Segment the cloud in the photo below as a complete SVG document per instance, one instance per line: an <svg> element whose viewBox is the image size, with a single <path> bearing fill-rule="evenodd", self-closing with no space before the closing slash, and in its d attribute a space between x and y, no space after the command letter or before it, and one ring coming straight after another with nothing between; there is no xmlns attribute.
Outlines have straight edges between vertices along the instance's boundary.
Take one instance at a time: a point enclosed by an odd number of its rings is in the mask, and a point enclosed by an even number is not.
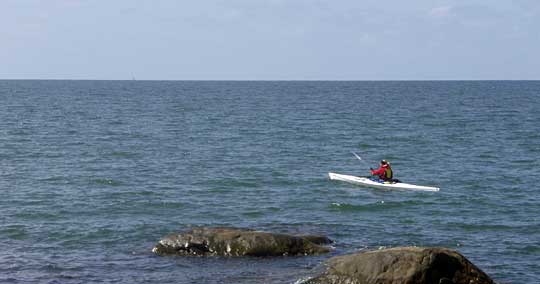
<svg viewBox="0 0 540 284"><path fill-rule="evenodd" d="M453 7L451 6L439 6L441 7L437 7L430 10L429 13L430 16L436 18L444 18L450 16L453 10Z"/></svg>

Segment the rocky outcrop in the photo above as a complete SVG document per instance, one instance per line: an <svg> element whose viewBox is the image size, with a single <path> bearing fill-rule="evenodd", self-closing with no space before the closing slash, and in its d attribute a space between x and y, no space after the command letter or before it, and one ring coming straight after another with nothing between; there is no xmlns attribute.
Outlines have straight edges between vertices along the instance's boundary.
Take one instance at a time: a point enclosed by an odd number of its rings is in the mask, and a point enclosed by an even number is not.
<svg viewBox="0 0 540 284"><path fill-rule="evenodd" d="M321 275L303 283L316 284L394 284L489 284L495 283L488 276L458 252L443 248L399 247L390 249L362 252L349 255L335 257L330 259L326 271Z"/></svg>
<svg viewBox="0 0 540 284"><path fill-rule="evenodd" d="M327 245L333 243L333 241L327 237L326 236L318 235L301 235L298 237L300 237L311 242L315 244L322 245Z"/></svg>
<svg viewBox="0 0 540 284"><path fill-rule="evenodd" d="M273 256L296 255L305 255L320 254L329 252L328 248L317 244L321 244L331 242L328 238L320 236L295 236L257 231L247 229L227 228L196 228L189 231L181 233L169 235L160 240L158 244L153 248L153 252L162 256L166 255L197 256Z"/></svg>

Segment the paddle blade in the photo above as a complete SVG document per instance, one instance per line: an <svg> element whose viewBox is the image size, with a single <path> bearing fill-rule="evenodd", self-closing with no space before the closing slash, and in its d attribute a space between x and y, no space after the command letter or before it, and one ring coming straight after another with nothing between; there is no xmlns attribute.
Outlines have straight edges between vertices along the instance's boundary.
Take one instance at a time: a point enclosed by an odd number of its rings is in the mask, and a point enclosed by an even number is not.
<svg viewBox="0 0 540 284"><path fill-rule="evenodd" d="M358 159L362 161L362 158L359 156L354 152L352 152L354 156Z"/></svg>

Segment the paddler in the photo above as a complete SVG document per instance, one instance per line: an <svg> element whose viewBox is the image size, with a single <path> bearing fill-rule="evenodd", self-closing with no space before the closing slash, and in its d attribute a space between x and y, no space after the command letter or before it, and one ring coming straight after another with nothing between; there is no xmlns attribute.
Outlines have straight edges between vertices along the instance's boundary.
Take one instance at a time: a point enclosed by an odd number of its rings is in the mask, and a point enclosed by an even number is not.
<svg viewBox="0 0 540 284"><path fill-rule="evenodd" d="M391 168L390 163L385 160L381 160L380 163L380 168L376 170L372 168L370 168L372 176L373 175L378 175L379 179L385 181L392 181L393 179L393 172Z"/></svg>

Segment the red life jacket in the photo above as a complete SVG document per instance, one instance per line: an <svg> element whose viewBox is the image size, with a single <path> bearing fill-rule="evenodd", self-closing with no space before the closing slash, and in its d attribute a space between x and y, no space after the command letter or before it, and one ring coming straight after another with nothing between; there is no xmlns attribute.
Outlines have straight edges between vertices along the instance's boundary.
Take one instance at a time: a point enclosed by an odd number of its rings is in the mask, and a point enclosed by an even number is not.
<svg viewBox="0 0 540 284"><path fill-rule="evenodd" d="M381 180L391 180L393 177L393 172L390 165L388 163L384 165L382 165L379 169L372 171L373 176L374 175L378 175Z"/></svg>

